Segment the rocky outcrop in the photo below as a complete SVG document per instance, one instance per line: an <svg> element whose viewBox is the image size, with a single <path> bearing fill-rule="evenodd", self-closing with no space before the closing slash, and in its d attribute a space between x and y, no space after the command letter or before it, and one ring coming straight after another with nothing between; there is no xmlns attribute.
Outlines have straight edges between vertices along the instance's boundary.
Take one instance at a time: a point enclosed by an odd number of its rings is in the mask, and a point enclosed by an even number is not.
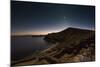
<svg viewBox="0 0 100 67"><path fill-rule="evenodd" d="M68 28L68 29L61 31L62 32L47 34L49 35L45 36L44 40L51 43L56 43L56 44L45 50L40 52L35 58L35 59L30 58L30 61L28 58L28 62L26 59L26 61L22 61L21 63L18 62L14 64L15 66L18 65L18 66L21 65L29 65L44 64L48 64L63 63L69 63L78 62L82 62L95 61L95 31L89 30L80 29L74 28Z"/></svg>

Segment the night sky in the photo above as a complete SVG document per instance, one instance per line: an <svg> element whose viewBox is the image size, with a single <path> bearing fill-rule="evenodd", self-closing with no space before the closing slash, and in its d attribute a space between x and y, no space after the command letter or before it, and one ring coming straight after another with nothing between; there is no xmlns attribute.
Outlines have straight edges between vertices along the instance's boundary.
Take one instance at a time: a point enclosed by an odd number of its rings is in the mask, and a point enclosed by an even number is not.
<svg viewBox="0 0 100 67"><path fill-rule="evenodd" d="M72 27L86 29L94 29L95 27L95 7L93 6L87 6L75 5L59 4L61 5L57 4L53 4L43 3L29 2L13 1L11 3L11 34L14 35L41 35L53 32L57 32L65 29L69 27Z"/></svg>

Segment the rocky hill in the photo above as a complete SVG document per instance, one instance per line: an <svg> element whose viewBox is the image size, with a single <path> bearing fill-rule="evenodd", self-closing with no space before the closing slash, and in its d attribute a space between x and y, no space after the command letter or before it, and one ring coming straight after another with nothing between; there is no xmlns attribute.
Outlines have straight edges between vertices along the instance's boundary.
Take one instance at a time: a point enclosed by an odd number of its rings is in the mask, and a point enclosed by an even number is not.
<svg viewBox="0 0 100 67"><path fill-rule="evenodd" d="M82 62L95 61L95 31L91 30L80 29L76 28L69 28L67 29L56 33L52 33L45 36L44 40L51 43L52 43L56 44L47 49L43 51L42 51L35 56L31 56L18 61L11 64L14 65L18 66L21 65L29 65L44 64L49 64L64 63L69 63L78 62Z"/></svg>

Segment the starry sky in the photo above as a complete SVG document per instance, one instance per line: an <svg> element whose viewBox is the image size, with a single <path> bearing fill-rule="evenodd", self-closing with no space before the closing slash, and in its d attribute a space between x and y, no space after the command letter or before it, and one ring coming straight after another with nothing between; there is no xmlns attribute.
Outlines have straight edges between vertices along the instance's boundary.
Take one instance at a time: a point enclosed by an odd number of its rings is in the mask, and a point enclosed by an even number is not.
<svg viewBox="0 0 100 67"><path fill-rule="evenodd" d="M15 1L11 1L11 34L14 35L42 35L54 32L57 32L65 29L69 27L72 27L86 29L94 29L95 27L95 6L85 6L79 5L63 4L56 4L52 3L54 4L47 3L31 2Z"/></svg>

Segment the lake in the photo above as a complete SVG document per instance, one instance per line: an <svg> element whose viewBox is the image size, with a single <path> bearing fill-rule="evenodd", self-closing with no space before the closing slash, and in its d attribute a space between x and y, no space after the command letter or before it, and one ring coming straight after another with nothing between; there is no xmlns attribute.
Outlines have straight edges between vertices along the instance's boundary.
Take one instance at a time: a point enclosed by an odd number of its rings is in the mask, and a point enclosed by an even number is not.
<svg viewBox="0 0 100 67"><path fill-rule="evenodd" d="M41 36L39 37L12 37L11 40L11 60L18 60L23 58L24 57L28 56L37 51L40 51L45 49L49 47L50 45L51 44L46 42L42 39L45 37Z"/></svg>

